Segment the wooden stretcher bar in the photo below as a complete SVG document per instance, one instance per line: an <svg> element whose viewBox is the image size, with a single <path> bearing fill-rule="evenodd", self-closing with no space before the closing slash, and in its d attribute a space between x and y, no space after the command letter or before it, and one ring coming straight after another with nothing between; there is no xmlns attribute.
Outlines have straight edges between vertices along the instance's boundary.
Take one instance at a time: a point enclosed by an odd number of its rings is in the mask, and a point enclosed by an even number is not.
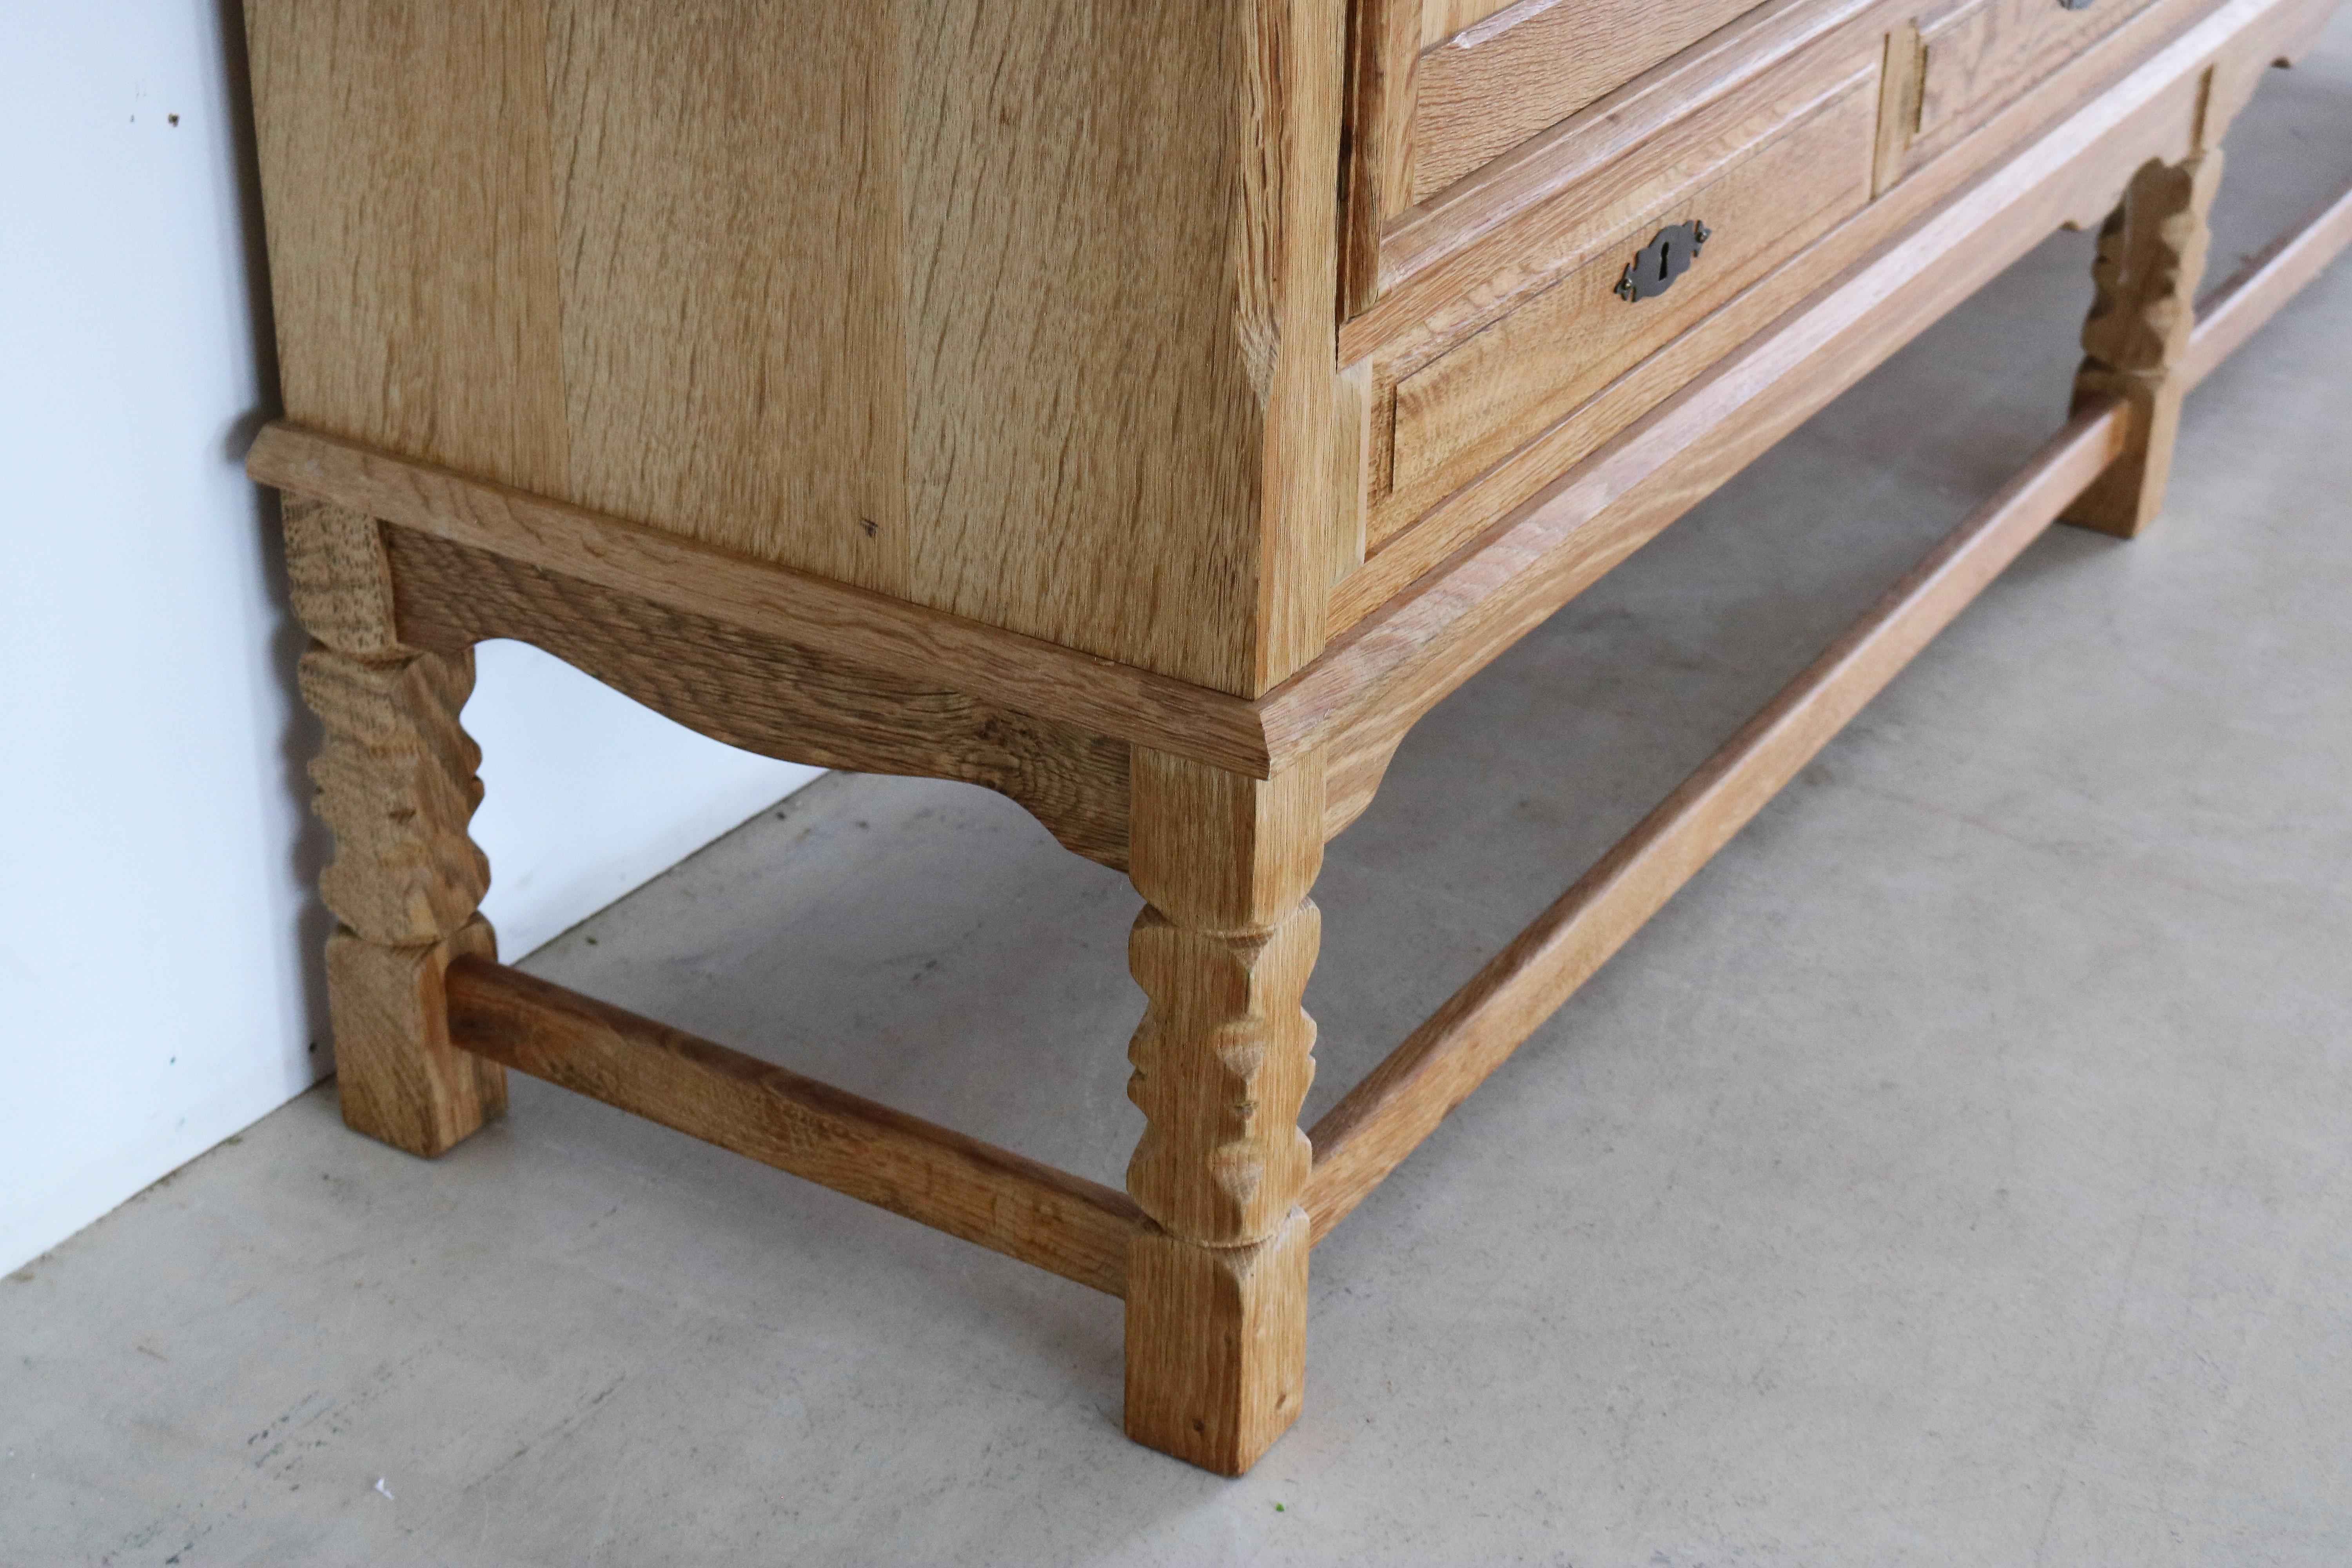
<svg viewBox="0 0 2352 1568"><path fill-rule="evenodd" d="M451 966L446 980L451 1045L1116 1296L1125 1293L1128 1245L1144 1219L1128 1195L493 963L463 958Z"/></svg>
<svg viewBox="0 0 2352 1568"><path fill-rule="evenodd" d="M2046 528L2118 453L2124 432L2121 406L2110 401L2079 415L2002 489L1943 540L1890 592L1390 1055L1311 1130L1316 1158L1306 1201L1319 1241L1614 952L1946 626ZM2202 301L2182 372L2193 386L2352 243L2352 189L2322 205Z"/></svg>
<svg viewBox="0 0 2352 1568"><path fill-rule="evenodd" d="M2315 206L2304 221L2278 237L2198 304L2198 322L2181 372L2194 386L2252 337L2273 314L2352 244L2352 187Z"/></svg>
<svg viewBox="0 0 2352 1568"><path fill-rule="evenodd" d="M2118 455L2124 423L2118 405L2110 402L2075 419L2009 485L1947 537L1864 616L1752 719L1324 1117L1310 1133L1317 1155L1306 1202L1318 1239L1326 1235L1742 827Z"/></svg>
<svg viewBox="0 0 2352 1568"><path fill-rule="evenodd" d="M1895 587L1381 1063L1312 1130L1315 1161L1305 1200L1315 1239L1321 1240L1978 595L2117 456L2126 423L2119 405L2105 401L2081 412L2021 472L1935 548ZM1129 1245L1152 1227L1128 1195L480 958L457 958L446 975L449 1041L456 1047L562 1086L1113 1295L1125 1294ZM2352 192L2347 190L2204 300L2184 365L2192 383L2207 374L2352 242ZM289 430L275 437L289 467L320 455L312 437Z"/></svg>

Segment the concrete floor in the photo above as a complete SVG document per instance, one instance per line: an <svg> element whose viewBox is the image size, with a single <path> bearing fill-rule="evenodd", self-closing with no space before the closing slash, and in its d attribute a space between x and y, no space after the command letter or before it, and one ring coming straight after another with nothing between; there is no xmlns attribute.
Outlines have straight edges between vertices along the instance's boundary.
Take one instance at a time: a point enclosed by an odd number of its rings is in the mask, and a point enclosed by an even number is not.
<svg viewBox="0 0 2352 1568"><path fill-rule="evenodd" d="M518 1564L861 1563L2336 1564L2352 1560L2352 266L2327 276L2191 403L2168 517L2133 545L2061 530L2042 542L1316 1255L1308 1413L1250 1479L1223 1483L1121 1439L1116 1302L526 1079L507 1121L431 1165L344 1134L322 1087L0 1285L0 1564ZM2086 290L2087 237L2061 236L1498 664L1423 725L1326 873L1318 1113L2056 426ZM939 784L840 776L751 825L535 956L534 971L1104 1180L1117 1182L1139 1123L1124 1099L1129 890L992 795ZM2352 170L2352 37L2339 23L2328 55L2266 89L2235 146L2214 277Z"/></svg>

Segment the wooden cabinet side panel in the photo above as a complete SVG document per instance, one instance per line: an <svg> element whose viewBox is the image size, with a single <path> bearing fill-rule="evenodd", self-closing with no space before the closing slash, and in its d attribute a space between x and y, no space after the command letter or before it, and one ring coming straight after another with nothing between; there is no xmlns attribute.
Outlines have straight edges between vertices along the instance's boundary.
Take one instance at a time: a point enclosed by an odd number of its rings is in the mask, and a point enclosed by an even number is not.
<svg viewBox="0 0 2352 1568"><path fill-rule="evenodd" d="M300 423L520 487L560 494L567 474L542 9L503 0L446 0L395 6L369 0L247 0L247 19L283 392L289 416Z"/></svg>
<svg viewBox="0 0 2352 1568"><path fill-rule="evenodd" d="M884 593L904 593L910 552L905 502L906 381L900 256L898 7L816 5L783 0L546 0L562 258L566 405L573 448L570 500Z"/></svg>
<svg viewBox="0 0 2352 1568"><path fill-rule="evenodd" d="M961 0L908 10L907 113L906 267L911 381L908 488L916 600L1245 696L1265 689L1319 648L1328 529L1341 17L1316 0L1207 0L1140 8L1109 0Z"/></svg>
<svg viewBox="0 0 2352 1568"><path fill-rule="evenodd" d="M1329 476L1342 11L1326 0L921 0L852 8L814 0L252 0L256 78L291 417L337 435L1225 691L1255 696L1320 649L1334 507Z"/></svg>

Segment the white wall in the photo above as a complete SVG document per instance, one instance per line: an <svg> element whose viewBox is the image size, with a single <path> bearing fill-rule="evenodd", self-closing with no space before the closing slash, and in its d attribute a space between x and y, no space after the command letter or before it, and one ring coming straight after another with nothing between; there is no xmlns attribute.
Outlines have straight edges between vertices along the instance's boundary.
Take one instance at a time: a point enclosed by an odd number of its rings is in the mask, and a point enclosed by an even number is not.
<svg viewBox="0 0 2352 1568"><path fill-rule="evenodd" d="M527 645L499 641L478 650L478 688L463 719L483 749L484 802L474 821L474 836L492 858L493 884L482 908L499 932L501 954L510 958L528 952L817 776L820 771L738 752L693 733Z"/></svg>
<svg viewBox="0 0 2352 1568"><path fill-rule="evenodd" d="M15 1268L305 1088L327 1068L315 953L326 920L307 889L325 844L303 809L311 731L289 695L299 637L286 621L270 505L242 478L241 454L270 395L266 321L254 294L254 197L240 183L241 102L231 63L236 0L0 0L0 1271ZM488 800L476 823L497 878L488 907L509 956L523 952L813 775L694 737L527 647L492 645L466 721L485 744Z"/></svg>

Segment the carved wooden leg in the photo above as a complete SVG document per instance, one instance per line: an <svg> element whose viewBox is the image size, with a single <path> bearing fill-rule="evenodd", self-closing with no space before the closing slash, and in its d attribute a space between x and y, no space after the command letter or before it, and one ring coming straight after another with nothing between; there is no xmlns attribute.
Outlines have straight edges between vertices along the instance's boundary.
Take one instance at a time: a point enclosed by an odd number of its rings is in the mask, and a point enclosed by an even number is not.
<svg viewBox="0 0 2352 1568"><path fill-rule="evenodd" d="M438 1155L505 1108L504 1068L450 1046L443 986L447 964L458 956L496 957L493 934L476 910L489 881L487 860L466 831L480 795L478 751L457 720L474 679L471 651L450 656L405 647L396 640L389 566L375 521L340 508L288 497L285 516L294 608L316 641L300 663L300 690L326 730L323 748L311 766L317 812L334 833L335 858L320 877L320 895L341 924L327 944L327 972L342 1115L350 1127L419 1155Z"/></svg>
<svg viewBox="0 0 2352 1568"><path fill-rule="evenodd" d="M2223 153L2215 146L2176 165L2151 162L2135 174L2122 203L2102 226L2094 274L2096 297L2082 334L2085 355L2074 386L2075 410L2105 396L2121 396L2131 420L2126 449L2063 515L2064 521L2126 538L2137 534L2162 508L2186 384L2173 371L2187 351L2194 322L2194 302L2209 245L2208 214L2221 174Z"/></svg>
<svg viewBox="0 0 2352 1568"><path fill-rule="evenodd" d="M1126 1432L1136 1440L1222 1474L1241 1475L1297 1416L1303 1388L1308 1223L1300 1203L1312 1155L1297 1119L1312 1076L1315 1027L1300 1002L1319 943L1319 912L1307 896L1321 863L1324 780L1319 754L1265 783L1139 747L1132 766L1131 878L1149 901L1131 937L1130 964L1150 1002L1130 1049L1130 1093L1148 1122L1129 1170L1129 1193L1156 1226L1132 1244L1126 1300Z"/></svg>

